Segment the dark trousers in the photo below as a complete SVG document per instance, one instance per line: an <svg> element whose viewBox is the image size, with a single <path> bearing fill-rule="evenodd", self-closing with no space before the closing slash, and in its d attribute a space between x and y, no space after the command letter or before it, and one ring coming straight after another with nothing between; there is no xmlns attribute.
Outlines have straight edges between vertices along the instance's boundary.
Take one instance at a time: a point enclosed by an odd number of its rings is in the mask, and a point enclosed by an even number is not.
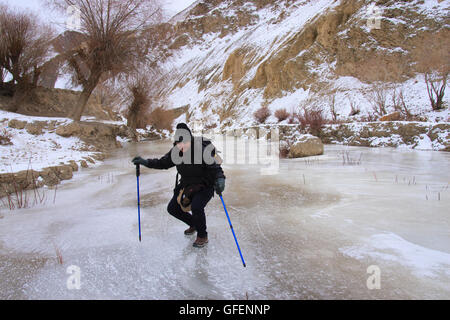
<svg viewBox="0 0 450 320"><path fill-rule="evenodd" d="M179 194L179 188L175 189L174 195L168 205L167 210L171 215L187 224L189 226L195 228L197 232L197 236L203 238L207 236L206 228L207 230L205 212L204 210L207 204L214 195L214 189L211 187L202 190L198 192L194 195L192 200L191 207L192 214L183 211L177 201L177 198Z"/></svg>

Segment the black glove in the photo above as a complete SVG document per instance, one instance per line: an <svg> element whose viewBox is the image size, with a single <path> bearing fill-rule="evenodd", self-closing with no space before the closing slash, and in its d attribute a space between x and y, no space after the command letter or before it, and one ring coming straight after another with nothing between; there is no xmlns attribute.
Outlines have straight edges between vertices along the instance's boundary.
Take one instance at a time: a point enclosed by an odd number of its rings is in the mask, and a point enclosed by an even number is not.
<svg viewBox="0 0 450 320"><path fill-rule="evenodd" d="M217 194L220 195L221 195L225 188L225 178L218 178L215 183L214 188Z"/></svg>
<svg viewBox="0 0 450 320"><path fill-rule="evenodd" d="M135 157L132 161L134 165L139 165L148 166L148 160L143 159L142 157L138 156L139 157Z"/></svg>

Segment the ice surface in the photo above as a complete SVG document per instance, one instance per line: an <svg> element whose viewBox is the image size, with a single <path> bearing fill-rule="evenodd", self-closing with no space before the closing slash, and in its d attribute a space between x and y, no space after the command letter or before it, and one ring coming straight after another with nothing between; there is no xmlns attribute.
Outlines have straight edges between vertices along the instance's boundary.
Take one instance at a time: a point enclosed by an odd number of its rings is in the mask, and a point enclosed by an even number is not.
<svg viewBox="0 0 450 320"><path fill-rule="evenodd" d="M208 245L201 249L191 247L196 236L183 236L186 226L165 212L175 181L175 170L159 171L142 168L140 180L141 192L142 243L138 241L135 170L130 161L136 154L151 158L163 155L171 145L166 142L149 142L137 145L131 144L120 150L100 167L83 170L57 188L55 201L55 189L43 189L48 200L43 204L32 208L12 211L0 208L0 277L0 299L245 299L247 295L251 299L424 299L450 298L450 229L449 154L430 151L397 150L389 148L374 149L339 146L325 146L325 155L306 159L281 160L279 174L271 176L260 176L260 166L224 164L227 181L224 199L247 265L243 268L219 198L213 198L206 208L209 237ZM377 265L381 271L381 289L372 291L367 288L367 267ZM69 275L66 269L72 265L80 266L80 290L69 290L66 285ZM353 160L360 160L360 165L347 165ZM58 251L63 263L58 263Z"/></svg>

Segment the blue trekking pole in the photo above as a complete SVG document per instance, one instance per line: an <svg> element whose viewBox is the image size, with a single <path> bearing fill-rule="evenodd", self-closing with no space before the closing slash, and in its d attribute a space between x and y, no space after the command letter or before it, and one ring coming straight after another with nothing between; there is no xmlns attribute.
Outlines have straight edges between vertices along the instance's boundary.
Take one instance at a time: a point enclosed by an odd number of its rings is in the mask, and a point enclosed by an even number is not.
<svg viewBox="0 0 450 320"><path fill-rule="evenodd" d="M141 231L140 214L140 204L139 187L139 183L140 169L140 165L138 164L136 164L136 168L137 186L137 196L138 212L138 216L139 234L139 240L141 243Z"/></svg>
<svg viewBox="0 0 450 320"><path fill-rule="evenodd" d="M240 249L235 233L228 213L223 199L221 194L219 194L219 196L221 200L227 217L232 233L236 244L242 261L244 267L246 267L246 265Z"/></svg>

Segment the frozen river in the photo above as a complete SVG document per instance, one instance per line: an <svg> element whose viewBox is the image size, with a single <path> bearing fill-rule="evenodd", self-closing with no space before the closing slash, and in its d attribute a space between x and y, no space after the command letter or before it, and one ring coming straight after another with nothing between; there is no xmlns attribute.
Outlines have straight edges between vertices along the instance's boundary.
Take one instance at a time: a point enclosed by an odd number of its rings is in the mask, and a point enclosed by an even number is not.
<svg viewBox="0 0 450 320"><path fill-rule="evenodd" d="M171 197L175 179L175 169L160 171L141 168L141 197L142 243L138 241L135 170L130 160L137 154L150 158L159 156L168 151L170 144L166 142L147 142L120 149L101 166L76 173L73 179L58 186L54 200L54 189L44 189L48 201L32 208L11 211L0 208L0 233L0 299L371 299L450 299L450 154L441 152L404 151L387 148L375 149L326 145L324 156L303 159L281 160L279 174L271 176L260 175L260 167L249 165L224 165L227 182L224 199L248 268L243 268L220 200L216 195L206 207L209 238L208 246L201 249L191 247L196 236L184 236L183 231L187 226L167 214L166 207Z"/></svg>

